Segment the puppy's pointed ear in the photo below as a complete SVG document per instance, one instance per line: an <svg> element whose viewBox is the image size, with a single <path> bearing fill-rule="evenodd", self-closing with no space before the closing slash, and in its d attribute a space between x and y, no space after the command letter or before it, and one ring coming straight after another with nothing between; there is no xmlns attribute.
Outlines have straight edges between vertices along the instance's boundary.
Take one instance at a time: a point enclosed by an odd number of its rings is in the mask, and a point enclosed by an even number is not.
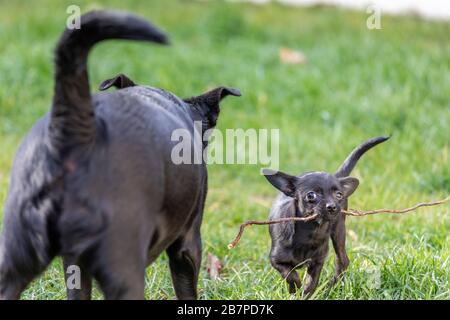
<svg viewBox="0 0 450 320"><path fill-rule="evenodd" d="M195 108L200 111L202 117L205 123L207 123L207 127L211 128L216 125L217 120L220 110L219 104L222 99L229 95L236 96L241 96L241 92L237 89L228 87L221 86L205 93L201 95L185 99L183 100L187 103L190 104Z"/></svg>
<svg viewBox="0 0 450 320"><path fill-rule="evenodd" d="M295 197L295 194L297 186L298 178L294 176L284 173L280 171L276 171L269 169L263 169L262 172L268 181L276 188L281 191L286 195L290 197Z"/></svg>
<svg viewBox="0 0 450 320"><path fill-rule="evenodd" d="M359 185L359 181L357 178L351 177L345 177L339 179L341 185L343 189L344 197L346 198L350 196L356 190Z"/></svg>
<svg viewBox="0 0 450 320"><path fill-rule="evenodd" d="M120 74L115 77L104 81L100 84L99 89L101 91L107 90L109 88L113 86L117 88L118 89L134 86L136 85L132 80L125 75L124 74Z"/></svg>

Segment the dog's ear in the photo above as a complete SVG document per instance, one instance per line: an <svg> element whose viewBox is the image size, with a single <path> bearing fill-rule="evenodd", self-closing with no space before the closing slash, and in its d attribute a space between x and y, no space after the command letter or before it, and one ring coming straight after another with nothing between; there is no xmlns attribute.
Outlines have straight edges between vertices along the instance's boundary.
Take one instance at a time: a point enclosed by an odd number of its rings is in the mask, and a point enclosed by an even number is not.
<svg viewBox="0 0 450 320"><path fill-rule="evenodd" d="M120 74L115 77L104 81L100 84L99 89L101 91L107 90L109 88L113 86L117 88L118 89L134 86L136 85L132 80L125 75L124 74Z"/></svg>
<svg viewBox="0 0 450 320"><path fill-rule="evenodd" d="M215 127L220 110L219 104L222 99L229 95L236 96L241 96L241 92L237 89L228 87L221 86L205 93L201 95L185 99L183 100L187 103L190 104L199 111L203 119L206 123L206 127L210 128Z"/></svg>
<svg viewBox="0 0 450 320"><path fill-rule="evenodd" d="M228 87L221 86L205 93L199 96L184 100L198 100L202 101L206 103L211 107L215 107L219 105L220 101L224 98L229 95L237 96L241 96L241 92L237 89Z"/></svg>
<svg viewBox="0 0 450 320"><path fill-rule="evenodd" d="M268 181L276 188L281 191L286 195L290 197L295 197L295 194L297 186L298 178L294 176L284 173L280 171L276 171L269 169L263 169L262 172Z"/></svg>
<svg viewBox="0 0 450 320"><path fill-rule="evenodd" d="M351 177L345 177L339 179L341 186L343 190L344 196L346 198L350 196L356 190L359 185L359 181L357 178Z"/></svg>

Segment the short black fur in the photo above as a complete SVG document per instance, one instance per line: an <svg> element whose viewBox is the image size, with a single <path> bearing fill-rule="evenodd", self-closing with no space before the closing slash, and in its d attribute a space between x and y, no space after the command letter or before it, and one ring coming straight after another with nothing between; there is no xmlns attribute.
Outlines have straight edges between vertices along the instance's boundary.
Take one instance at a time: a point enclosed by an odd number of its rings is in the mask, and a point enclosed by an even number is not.
<svg viewBox="0 0 450 320"><path fill-rule="evenodd" d="M290 293L294 293L302 286L296 269L307 266L307 282L304 289L305 296L309 297L315 290L319 282L320 274L328 252L329 239L331 238L336 255L336 274L332 283L336 282L347 268L349 263L345 248L345 216L340 209L347 209L347 199L355 191L360 182L355 178L348 177L358 160L366 151L387 140L389 137L378 137L363 143L352 152L335 174L331 174L323 172L310 172L296 176L270 170L263 170L265 176L271 184L281 191L273 204L270 216L270 220L291 217L304 217L317 214L318 218L312 221L275 224L269 226L272 243L270 255L271 264L282 276L287 281Z"/></svg>
<svg viewBox="0 0 450 320"><path fill-rule="evenodd" d="M0 241L0 299L17 299L33 278L40 274L57 255L63 256L65 268L76 263L81 269L81 289L67 290L70 299L90 299L92 279L96 279L106 299L144 299L145 268L164 251L168 253L176 295L180 299L193 299L197 297L197 284L201 255L200 229L207 190L207 172L205 163L175 165L171 158L171 151L177 142L171 140L171 133L177 129L185 129L194 137L194 120L202 121L208 129L214 126L218 116L220 100L229 94L237 95L238 90L219 88L195 98L184 101L171 93L157 88L137 85L120 75L104 86L119 86L120 90L90 95L87 68L88 51L98 42L107 39L128 39L167 43L167 38L161 31L141 18L130 14L106 11L94 11L81 16L81 29L65 30L56 49L56 65L54 95L51 111L36 123L24 139L17 152L11 174L11 182L5 207L4 226Z"/></svg>

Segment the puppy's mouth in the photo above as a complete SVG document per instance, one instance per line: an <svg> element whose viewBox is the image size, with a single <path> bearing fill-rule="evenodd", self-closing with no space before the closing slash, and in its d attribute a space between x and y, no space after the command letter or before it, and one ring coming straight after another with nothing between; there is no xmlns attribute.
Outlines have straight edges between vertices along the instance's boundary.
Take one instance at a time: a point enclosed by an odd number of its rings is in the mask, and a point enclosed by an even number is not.
<svg viewBox="0 0 450 320"><path fill-rule="evenodd" d="M335 220L338 216L340 212L340 210L336 210L335 212L330 212L326 210L316 209L312 209L304 212L301 216L302 217L306 218L311 216L315 216L317 217L313 220L320 224L323 221L331 221Z"/></svg>
<svg viewBox="0 0 450 320"><path fill-rule="evenodd" d="M322 208L318 207L320 208L315 208L305 211L304 215L302 216L307 217L309 217L315 215L317 216L314 220L320 223L320 222L325 221L332 221L336 220L339 215L341 211L338 207L335 211L331 212L327 210L325 209L327 208Z"/></svg>
<svg viewBox="0 0 450 320"><path fill-rule="evenodd" d="M334 220L337 218L340 213L340 210L337 210L333 212L329 212L329 211L324 210L319 213L319 217L324 219L325 220L329 221Z"/></svg>

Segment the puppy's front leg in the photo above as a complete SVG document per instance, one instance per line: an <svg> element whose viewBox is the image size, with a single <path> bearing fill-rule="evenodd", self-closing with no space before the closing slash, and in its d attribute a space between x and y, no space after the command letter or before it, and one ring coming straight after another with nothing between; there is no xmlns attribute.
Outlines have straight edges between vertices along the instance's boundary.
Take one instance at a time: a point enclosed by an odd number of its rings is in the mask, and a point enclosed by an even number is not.
<svg viewBox="0 0 450 320"><path fill-rule="evenodd" d="M295 266L289 263L284 263L275 257L272 256L270 260L273 267L280 273L283 278L287 282L289 289L289 293L294 294L301 286L301 282L298 275L297 271L295 270Z"/></svg>
<svg viewBox="0 0 450 320"><path fill-rule="evenodd" d="M172 279L176 295L179 300L192 300L197 299L197 285L201 261L201 245L200 224L194 224L191 230L175 241L167 250Z"/></svg>
<svg viewBox="0 0 450 320"><path fill-rule="evenodd" d="M321 271L323 267L324 262L323 260L321 261L316 261L310 264L307 269L307 278L304 292L303 293L306 298L308 298L313 294L316 289L319 282Z"/></svg>
<svg viewBox="0 0 450 320"><path fill-rule="evenodd" d="M336 255L335 269L336 269L334 278L332 284L333 286L342 276L342 275L347 268L349 264L349 259L346 252L345 245L346 239L345 216L341 216L333 227L331 233L331 237L333 245Z"/></svg>

